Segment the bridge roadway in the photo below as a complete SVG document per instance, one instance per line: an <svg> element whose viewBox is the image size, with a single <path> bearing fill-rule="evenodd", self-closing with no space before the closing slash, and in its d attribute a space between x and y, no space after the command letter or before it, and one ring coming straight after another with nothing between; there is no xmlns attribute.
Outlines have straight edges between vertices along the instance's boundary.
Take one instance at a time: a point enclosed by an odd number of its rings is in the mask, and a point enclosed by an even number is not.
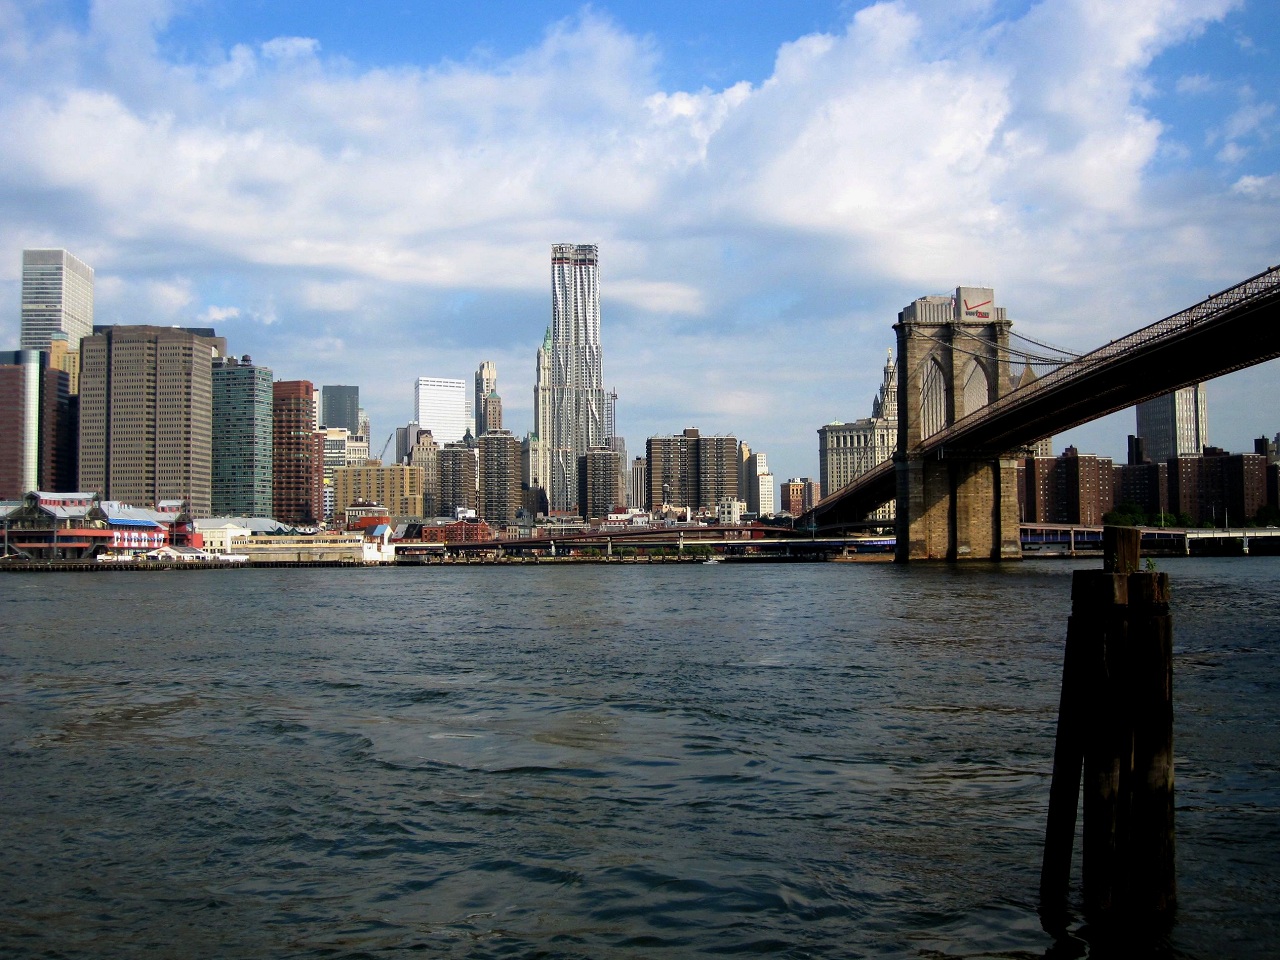
<svg viewBox="0 0 1280 960"><path fill-rule="evenodd" d="M998 457L1022 449L1039 440L1154 397L1280 356L1280 266L1271 268L1176 314L1124 336L1067 363L925 439L916 449L899 454L827 497L796 522L797 526L822 530L844 529L862 526L867 513L896 497L896 461L906 459L944 459L948 457Z"/></svg>
<svg viewBox="0 0 1280 960"><path fill-rule="evenodd" d="M1188 555L1222 550L1233 544L1241 553L1259 552L1271 555L1280 554L1280 529L1272 527L1191 528L1140 526L1142 553L1166 554L1173 553ZM1102 551L1103 528L1065 524L1040 523L1020 525L1020 537L1024 550L1049 549L1074 553L1078 549Z"/></svg>

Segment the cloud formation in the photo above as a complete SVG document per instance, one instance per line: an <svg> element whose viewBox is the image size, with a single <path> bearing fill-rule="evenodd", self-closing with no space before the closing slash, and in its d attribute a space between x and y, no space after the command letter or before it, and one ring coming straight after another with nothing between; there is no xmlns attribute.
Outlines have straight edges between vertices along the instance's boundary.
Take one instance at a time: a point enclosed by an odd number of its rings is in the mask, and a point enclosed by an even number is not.
<svg viewBox="0 0 1280 960"><path fill-rule="evenodd" d="M514 58L359 69L301 33L176 58L159 42L183 5L157 0L96 4L86 24L44 19L19 2L0 2L0 126L14 134L0 142L0 232L10 286L23 246L66 245L98 268L102 321L188 316L223 325L232 345L285 376L362 385L379 433L407 419L416 375L468 376L482 358L504 357L499 384L515 429L527 427L534 354L549 316L548 246L563 241L601 244L607 380L619 386L621 423L635 453L648 435L696 424L708 432L734 432L769 452L778 472L815 474L817 426L868 414L897 309L916 296L990 282L1023 330L1078 348L1090 347L1266 266L1276 255L1275 103L1208 69L1162 75L1159 58L1221 26L1238 4L1229 0L1046 0L1008 18L979 3L962 20L946 5L887 1L857 9L841 32L785 38L768 79L686 91L659 88L662 45L591 9L553 25ZM1202 143L1176 141L1151 104L1158 93L1185 103L1236 89L1233 111L1203 124Z"/></svg>

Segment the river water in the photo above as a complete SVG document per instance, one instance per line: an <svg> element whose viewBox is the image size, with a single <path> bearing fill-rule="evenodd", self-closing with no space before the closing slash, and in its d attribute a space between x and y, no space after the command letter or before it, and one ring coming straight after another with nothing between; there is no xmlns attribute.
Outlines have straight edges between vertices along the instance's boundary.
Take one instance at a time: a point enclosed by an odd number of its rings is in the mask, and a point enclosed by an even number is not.
<svg viewBox="0 0 1280 960"><path fill-rule="evenodd" d="M1039 928L1037 889L1073 561L963 567L828 564L485 567L0 576L0 957L458 957L635 958L746 954L782 957L1274 957L1280 923L1280 558L1164 560L1174 591L1179 913L1170 933L1114 951L1079 925L1058 943Z"/></svg>

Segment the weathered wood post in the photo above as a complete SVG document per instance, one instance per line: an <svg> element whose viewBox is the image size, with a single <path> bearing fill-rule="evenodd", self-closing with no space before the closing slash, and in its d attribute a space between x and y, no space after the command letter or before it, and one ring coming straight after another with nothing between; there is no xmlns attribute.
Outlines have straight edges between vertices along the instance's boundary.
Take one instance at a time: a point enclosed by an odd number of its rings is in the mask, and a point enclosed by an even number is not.
<svg viewBox="0 0 1280 960"><path fill-rule="evenodd" d="M1047 930L1058 931L1065 927L1075 829L1083 768L1084 816L1082 875L1086 916L1100 925L1123 920L1158 919L1170 916L1175 905L1172 737L1172 634L1167 573L1138 572L1140 532L1132 527L1104 529L1104 571L1075 571L1072 588L1072 611L1068 624L1059 715L1040 889L1042 922Z"/></svg>

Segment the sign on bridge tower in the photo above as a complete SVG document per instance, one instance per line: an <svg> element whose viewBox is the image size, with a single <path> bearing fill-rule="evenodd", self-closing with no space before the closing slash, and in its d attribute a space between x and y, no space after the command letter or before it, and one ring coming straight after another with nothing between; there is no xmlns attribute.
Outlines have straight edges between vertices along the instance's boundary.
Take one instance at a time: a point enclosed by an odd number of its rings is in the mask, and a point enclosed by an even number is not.
<svg viewBox="0 0 1280 960"><path fill-rule="evenodd" d="M954 296L931 296L918 299L903 309L895 326L898 348L898 444L896 460L897 559L1015 559L1021 556L1015 460L1001 451L945 449L926 457L919 450L925 440L1011 390L1009 355L1009 327L1004 308L995 306L991 287L958 287Z"/></svg>

